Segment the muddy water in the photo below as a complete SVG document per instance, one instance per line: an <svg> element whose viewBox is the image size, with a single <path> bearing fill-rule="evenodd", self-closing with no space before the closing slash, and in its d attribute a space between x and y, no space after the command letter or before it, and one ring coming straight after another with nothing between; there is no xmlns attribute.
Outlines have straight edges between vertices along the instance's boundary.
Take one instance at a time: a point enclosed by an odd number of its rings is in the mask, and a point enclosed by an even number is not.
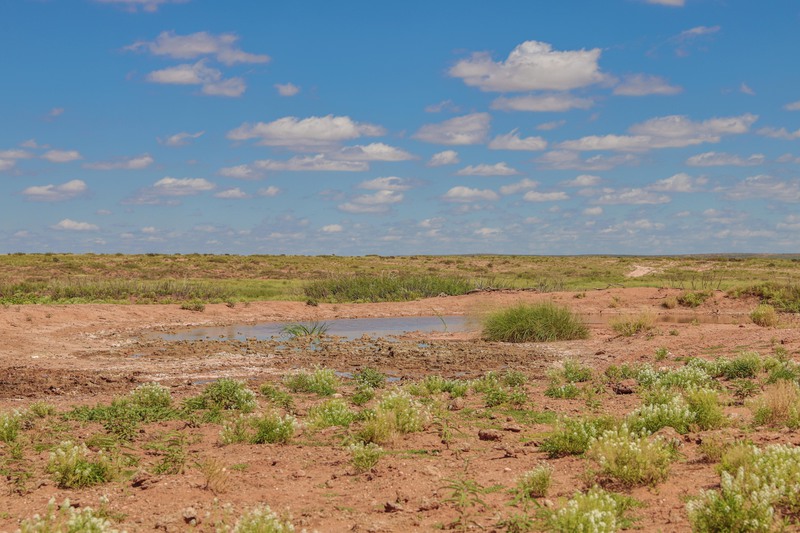
<svg viewBox="0 0 800 533"><path fill-rule="evenodd" d="M327 335L340 337L350 340L366 336L376 338L405 335L410 332L431 333L441 333L471 331L477 331L480 325L464 316L447 316L400 317L356 319L335 319L318 323L325 326ZM250 325L240 325L199 327L172 333L159 333L158 338L167 341L187 341L211 339L244 341L248 339L267 340L272 338L287 337L282 330L291 323L281 322L267 322ZM654 322L662 324L735 324L741 321L739 317L712 315L703 315L692 313L671 313L654 316ZM586 314L581 317L589 325L607 325L620 315L612 314ZM308 327L314 325L307 322Z"/></svg>

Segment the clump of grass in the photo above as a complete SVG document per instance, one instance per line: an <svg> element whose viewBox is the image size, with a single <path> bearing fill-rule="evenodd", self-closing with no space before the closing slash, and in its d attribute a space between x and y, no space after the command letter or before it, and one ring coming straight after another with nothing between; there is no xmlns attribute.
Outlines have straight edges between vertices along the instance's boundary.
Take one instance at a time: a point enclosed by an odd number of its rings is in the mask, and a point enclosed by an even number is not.
<svg viewBox="0 0 800 533"><path fill-rule="evenodd" d="M671 445L660 438L651 439L644 435L632 432L627 426L623 425L618 428L606 431L592 442L587 452L587 456L595 460L599 466L599 475L625 487L631 487L645 485L654 485L668 478L670 464L674 456L674 451Z"/></svg>
<svg viewBox="0 0 800 533"><path fill-rule="evenodd" d="M93 459L86 445L77 445L70 441L64 441L50 455L47 471L52 474L55 481L60 488L82 488L110 481L113 474L112 462L101 450Z"/></svg>
<svg viewBox="0 0 800 533"><path fill-rule="evenodd" d="M294 323L285 325L282 329L281 332L291 338L319 338L324 336L327 332L330 326L327 323L315 321L307 324L301 323Z"/></svg>
<svg viewBox="0 0 800 533"><path fill-rule="evenodd" d="M332 399L309 408L307 422L310 427L320 429L335 426L348 427L356 418L356 413L350 410L346 402L340 399Z"/></svg>
<svg viewBox="0 0 800 533"><path fill-rule="evenodd" d="M366 414L364 423L358 434L358 438L365 443L383 444L391 441L395 435L418 432L423 429L428 418L428 414L424 407L412 398L406 391L394 391L385 395L380 401L374 411Z"/></svg>
<svg viewBox="0 0 800 533"><path fill-rule="evenodd" d="M252 412L257 407L257 403L255 393L247 387L245 383L238 380L227 378L221 378L207 386L203 392L197 397L188 399L185 404L191 409L228 410L237 410L246 413Z"/></svg>
<svg viewBox="0 0 800 533"><path fill-rule="evenodd" d="M626 419L627 426L633 434L651 434L665 427L671 427L683 435L689 431L689 426L695 422L696 414L690 410L682 398L673 396L672 401L665 403L660 403L644 405L631 412Z"/></svg>
<svg viewBox="0 0 800 533"><path fill-rule="evenodd" d="M662 301L661 306L664 308L669 309L673 309L677 307L678 306L678 302L677 297L673 296L668 296Z"/></svg>
<svg viewBox="0 0 800 533"><path fill-rule="evenodd" d="M594 487L585 493L577 493L560 509L556 511L549 511L545 513L548 531L563 533L585 532L602 533L611 533L628 527L633 523L626 513L636 504L632 498L608 492L598 487Z"/></svg>
<svg viewBox="0 0 800 533"><path fill-rule="evenodd" d="M517 481L516 486L512 491L515 495L514 502L525 502L537 498L546 497L551 486L552 482L552 467L546 464L540 464L532 470L526 472L519 477Z"/></svg>
<svg viewBox="0 0 800 533"><path fill-rule="evenodd" d="M119 531L114 529L109 521L90 507L84 507L76 508L71 505L69 499L65 499L61 506L57 506L54 498L49 501L45 514L35 516L20 523L19 533L47 533L51 532L84 533L116 533Z"/></svg>
<svg viewBox="0 0 800 533"><path fill-rule="evenodd" d="M794 428L800 426L800 389L796 383L784 380L780 380L775 383L766 386L762 395L755 399L751 407L754 413L754 424L759 425L783 425Z"/></svg>
<svg viewBox="0 0 800 533"><path fill-rule="evenodd" d="M617 422L611 417L601 417L592 419L561 419L555 431L542 442L539 449L548 454L549 458L557 458L569 455L579 455L585 453L593 439L615 426Z"/></svg>
<svg viewBox="0 0 800 533"><path fill-rule="evenodd" d="M573 360L567 360L563 362L563 377L566 381L571 383L580 382L586 382L592 380L592 372L590 368L579 363Z"/></svg>
<svg viewBox="0 0 800 533"><path fill-rule="evenodd" d="M677 303L684 307L694 308L698 307L708 299L711 295L711 291L687 291L677 297Z"/></svg>
<svg viewBox="0 0 800 533"><path fill-rule="evenodd" d="M657 370L649 365L643 365L636 370L634 377L639 385L648 389L672 389L687 390L692 388L709 387L713 386L714 380L702 364L706 364L701 360L695 359L685 366L671 369L667 368Z"/></svg>
<svg viewBox="0 0 800 533"><path fill-rule="evenodd" d="M145 448L154 451L160 455L162 459L153 467L153 472L158 475L167 474L183 474L188 456L187 443L187 438L185 434L180 432L170 432L165 435L156 441L149 444Z"/></svg>
<svg viewBox="0 0 800 533"><path fill-rule="evenodd" d="M53 415L57 412L55 406L45 401L39 400L34 402L28 407L27 412L32 416L36 418L45 418Z"/></svg>
<svg viewBox="0 0 800 533"><path fill-rule="evenodd" d="M573 383L568 383L559 385L557 382L551 382L547 389L544 392L545 396L555 399L573 399L578 397L582 390Z"/></svg>
<svg viewBox="0 0 800 533"><path fill-rule="evenodd" d="M384 388L386 381L386 375L375 369L370 367L364 367L353 374L354 381L360 386L367 386L373 389Z"/></svg>
<svg viewBox="0 0 800 533"><path fill-rule="evenodd" d="M632 336L644 331L648 331L653 328L654 320L653 316L649 314L638 314L640 315L625 317L620 317L615 319L610 322L610 325L613 331L622 336Z"/></svg>
<svg viewBox="0 0 800 533"><path fill-rule="evenodd" d="M748 287L731 291L731 296L738 297L747 295L752 296L757 296L762 302L773 306L776 310L793 313L800 313L800 285L795 284L772 282L767 282Z"/></svg>
<svg viewBox="0 0 800 533"><path fill-rule="evenodd" d="M277 443L284 444L290 441L296 430L297 426L296 419L290 415L280 416L272 411L259 415L241 416L224 424L220 434L220 441L224 444L244 443L257 444Z"/></svg>
<svg viewBox="0 0 800 533"><path fill-rule="evenodd" d="M189 300L191 301L184 302L180 305L180 309L192 311L197 312L203 312L205 309L205 303L200 300Z"/></svg>
<svg viewBox="0 0 800 533"><path fill-rule="evenodd" d="M295 531L294 526L288 518L281 518L266 505L262 505L249 511L240 517L233 529L233 533L291 533Z"/></svg>
<svg viewBox="0 0 800 533"><path fill-rule="evenodd" d="M699 429L704 431L718 428L724 426L727 421L723 411L720 405L719 394L714 390L702 388L687 391L683 394L689 409L694 415L694 423Z"/></svg>
<svg viewBox="0 0 800 533"><path fill-rule="evenodd" d="M407 301L437 296L444 294L453 296L465 294L474 289L480 288L481 284L462 277L443 275L394 275L389 274L377 276L358 275L334 277L309 283L304 289L305 296L317 301L338 302L372 302Z"/></svg>
<svg viewBox="0 0 800 533"><path fill-rule="evenodd" d="M294 399L290 394L270 384L264 383L260 388L261 394L266 397L269 401L278 406L290 411L294 408Z"/></svg>
<svg viewBox="0 0 800 533"><path fill-rule="evenodd" d="M12 444L17 440L21 426L22 417L20 413L16 412L5 413L0 413L0 442L3 442L7 444Z"/></svg>
<svg viewBox="0 0 800 533"><path fill-rule="evenodd" d="M320 396L330 396L337 392L340 381L333 370L318 367L311 373L305 372L301 372L289 375L284 378L284 384L291 392L314 393Z"/></svg>
<svg viewBox="0 0 800 533"><path fill-rule="evenodd" d="M733 359L723 362L719 370L722 376L730 380L744 378L755 378L762 369L763 365L760 355L756 352L744 352Z"/></svg>
<svg viewBox="0 0 800 533"><path fill-rule="evenodd" d="M584 339L588 337L589 331L586 325L574 314L569 309L549 303L532 304L520 304L513 307L491 313L484 319L482 338L490 341L511 342L549 342L554 341Z"/></svg>
<svg viewBox="0 0 800 533"><path fill-rule="evenodd" d="M778 325L778 316L774 307L768 304L759 304L749 315L752 322L761 327L774 327Z"/></svg>
<svg viewBox="0 0 800 533"><path fill-rule="evenodd" d="M351 462L357 472L367 472L372 470L377 464L385 452L381 447L374 443L359 443L351 444L348 449L351 455Z"/></svg>

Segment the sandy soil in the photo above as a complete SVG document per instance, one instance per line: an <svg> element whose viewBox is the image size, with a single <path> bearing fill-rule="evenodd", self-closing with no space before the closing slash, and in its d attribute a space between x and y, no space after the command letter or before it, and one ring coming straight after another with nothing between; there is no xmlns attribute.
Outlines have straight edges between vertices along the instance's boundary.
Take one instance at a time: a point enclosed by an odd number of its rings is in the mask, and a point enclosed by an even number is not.
<svg viewBox="0 0 800 533"><path fill-rule="evenodd" d="M23 409L35 400L45 400L65 411L76 405L106 402L142 383L156 380L170 387L176 400L198 394L208 381L226 375L248 380L254 390L263 382L277 382L289 371L321 365L345 373L369 366L405 380L435 374L451 377L476 377L490 370L517 369L529 376L530 411L572 416L593 413L625 414L641 404L637 395L600 391L590 409L585 399L557 400L545 397L546 373L565 359L576 359L601 373L608 365L629 362L653 362L656 349L665 346L671 354L662 364L670 365L677 356L732 356L745 349L767 354L780 344L796 360L800 351L800 332L797 317L785 316L780 328L761 328L748 321L754 300L728 298L720 291L696 310L662 309L663 300L679 291L645 288L589 291L581 293L490 292L405 303L308 306L298 302L265 302L234 306L208 305L203 313L180 310L177 305L127 306L108 305L14 306L0 309L0 410ZM386 446L390 452L370 474L355 474L342 444L343 430L304 431L289 445L218 445L219 425L209 424L189 428L184 421L145 425L136 445L175 429L187 433L191 460L184 474L155 476L146 470L156 461L138 448L141 459L138 477L81 490L59 490L46 473L47 449L26 454L23 465L31 475L22 482L10 474L0 479L0 531L15 531L21 519L43 511L51 497L94 508L105 495L123 530L183 531L190 522L200 531L213 531L216 523L263 502L292 517L297 527L315 531L404 531L448 528L459 516L448 499L447 481L463 475L487 487L501 485L505 488L484 495L488 507L469 508L470 520L488 530L517 509L507 506L517 476L546 460L554 469L554 485L543 506L561 505L573 493L586 487L587 460L574 457L550 460L536 447L553 425L530 419L499 416L484 409L476 396L466 398L470 416L458 417L453 439L445 443L435 425ZM592 317L591 338L583 341L515 345L482 342L476 332L411 335L399 341L361 339L349 342L327 342L315 351L278 341L236 341L164 342L153 334L194 326L377 317L479 314L494 307L539 300L555 301ZM637 527L647 531L688 531L684 505L686 497L719 485L714 466L701 461L698 445L706 435L684 435L681 460L674 464L668 482L627 491L644 505L634 512ZM613 333L606 320L645 312L657 317L656 328L649 333L624 338ZM738 423L719 431L728 439L748 438L757 443L788 442L800 445L800 434L779 430L745 434ZM212 488L197 463L212 459L226 467L226 483ZM92 424L67 428L85 439L103 429ZM752 416L746 407L731 405L725 412L738 421ZM498 440L480 440L478 432L488 427L497 432ZM310 395L299 403L300 415L318 400ZM0 443L0 460L7 460L11 451ZM49 442L57 443L58 433L47 427Z"/></svg>

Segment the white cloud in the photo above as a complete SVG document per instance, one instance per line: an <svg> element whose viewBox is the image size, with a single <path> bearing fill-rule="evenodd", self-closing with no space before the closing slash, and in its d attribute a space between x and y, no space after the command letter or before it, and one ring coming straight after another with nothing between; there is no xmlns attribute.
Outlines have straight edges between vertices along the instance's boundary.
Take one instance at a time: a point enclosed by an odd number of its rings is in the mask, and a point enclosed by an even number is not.
<svg viewBox="0 0 800 533"><path fill-rule="evenodd" d="M226 134L229 139L239 141L257 139L258 145L291 147L295 148L324 147L334 145L364 136L377 136L384 135L385 131L382 127L370 124L354 122L349 116L340 116L328 115L321 117L312 116L304 119L290 116L281 118L268 123L260 122L253 124L245 123Z"/></svg>
<svg viewBox="0 0 800 533"><path fill-rule="evenodd" d="M683 7L685 3L685 0L645 0L646 3L662 5L674 7Z"/></svg>
<svg viewBox="0 0 800 533"><path fill-rule="evenodd" d="M584 215L589 216L598 216L602 214L603 214L603 208L598 206L597 207L593 207L585 208L582 212Z"/></svg>
<svg viewBox="0 0 800 533"><path fill-rule="evenodd" d="M785 128L764 127L757 131L758 134L767 137L785 140L791 140L800 139L800 129L790 132Z"/></svg>
<svg viewBox="0 0 800 533"><path fill-rule="evenodd" d="M239 97L246 91L246 85L242 78L223 79L220 70L205 66L205 60L201 60L193 64L183 64L151 72L146 76L147 80L153 83L181 85L202 85L202 93L213 96Z"/></svg>
<svg viewBox="0 0 800 533"><path fill-rule="evenodd" d="M789 163L800 164L800 157L796 157L792 154L788 153L780 156L776 159L776 162L784 164Z"/></svg>
<svg viewBox="0 0 800 533"><path fill-rule="evenodd" d="M567 150L556 150L545 153L535 161L543 167L552 169L563 170L572 170L597 171L609 170L622 165L634 164L638 162L638 158L630 154L611 156L597 155L583 159L578 153Z"/></svg>
<svg viewBox="0 0 800 533"><path fill-rule="evenodd" d="M402 161L414 159L416 157L401 149L381 143L373 143L366 145L347 146L334 153L329 156L339 159L354 161Z"/></svg>
<svg viewBox="0 0 800 533"><path fill-rule="evenodd" d="M66 163L82 159L81 154L75 150L50 150L41 156L42 158L54 163Z"/></svg>
<svg viewBox="0 0 800 533"><path fill-rule="evenodd" d="M500 187L500 193L504 195L508 195L517 194L521 192L530 190L535 188L539 185L537 181L526 178L518 182L513 184L505 185Z"/></svg>
<svg viewBox="0 0 800 533"><path fill-rule="evenodd" d="M784 106L784 109L790 111L800 111L800 100L797 101L789 103Z"/></svg>
<svg viewBox="0 0 800 533"><path fill-rule="evenodd" d="M648 190L663 192L679 192L686 193L699 191L708 182L707 178L701 177L695 178L685 173L678 173L670 177L659 180L647 187Z"/></svg>
<svg viewBox="0 0 800 533"><path fill-rule="evenodd" d="M276 196L281 192L280 189L274 186L267 186L269 187L259 189L256 193L260 196L267 197L272 197Z"/></svg>
<svg viewBox="0 0 800 533"><path fill-rule="evenodd" d="M398 177L381 177L359 183L358 188L370 190L404 191L411 189L412 187L409 180Z"/></svg>
<svg viewBox="0 0 800 533"><path fill-rule="evenodd" d="M235 45L240 38L234 33L225 33L216 35L205 32L199 32L187 35L177 35L171 31L164 31L153 41L138 41L124 49L134 51L145 50L156 56L165 56L176 59L192 59L204 56L212 56L225 65L232 65L238 63L265 63L270 60L269 56L262 54L253 54L244 52Z"/></svg>
<svg viewBox="0 0 800 533"><path fill-rule="evenodd" d="M250 198L250 195L246 193L237 187L238 188L233 188L224 190L214 194L214 197L224 199L243 199Z"/></svg>
<svg viewBox="0 0 800 533"><path fill-rule="evenodd" d="M484 142L489 130L491 118L488 113L475 113L453 118L437 124L430 124L422 126L413 137L426 142L438 144L453 145L464 145L479 144Z"/></svg>
<svg viewBox="0 0 800 533"><path fill-rule="evenodd" d="M712 151L698 154L690 157L686 160L686 164L690 166L700 167L723 166L753 166L765 163L765 156L762 154L753 154L745 158L732 154L721 152L714 152Z"/></svg>
<svg viewBox="0 0 800 533"><path fill-rule="evenodd" d="M0 158L8 160L27 159L34 157L34 155L26 150L14 149L8 150L0 150Z"/></svg>
<svg viewBox="0 0 800 533"><path fill-rule="evenodd" d="M141 8L144 12L156 12L160 5L172 3L186 3L191 0L93 0L99 3L118 5L129 11L134 12Z"/></svg>
<svg viewBox="0 0 800 533"><path fill-rule="evenodd" d="M679 86L670 85L666 80L659 76L640 74L624 76L622 82L614 89L613 94L624 96L666 95L673 95L681 93L683 89Z"/></svg>
<svg viewBox="0 0 800 533"><path fill-rule="evenodd" d="M312 156L297 156L285 161L271 160L260 160L253 163L255 167L262 170L279 171L341 171L356 172L365 171L370 168L366 162L355 161L333 160L329 159L323 154L319 154Z"/></svg>
<svg viewBox="0 0 800 533"><path fill-rule="evenodd" d="M459 202L466 203L480 201L495 201L499 199L499 195L495 192L491 190L484 190L466 187L464 186L456 186L447 191L443 196L443 200L451 202Z"/></svg>
<svg viewBox="0 0 800 533"><path fill-rule="evenodd" d="M276 83L274 86L278 92L279 96L289 97L294 96L299 93L301 89L297 86L289 82L284 84Z"/></svg>
<svg viewBox="0 0 800 533"><path fill-rule="evenodd" d="M374 193L361 195L356 197L351 201L338 206L339 209L346 212L356 214L361 214L384 213L389 211L392 205L403 201L404 195L398 191L388 190L380 190Z"/></svg>
<svg viewBox="0 0 800 533"><path fill-rule="evenodd" d="M591 187L597 185L601 182L601 178L598 176L586 174L582 174L571 180L561 182L562 185L570 187Z"/></svg>
<svg viewBox="0 0 800 533"><path fill-rule="evenodd" d="M785 181L780 180L768 175L756 175L758 176L749 177L730 188L726 192L725 197L734 200L751 200L757 198L761 198L779 202L796 203L800 202L800 180L796 179Z"/></svg>
<svg viewBox="0 0 800 533"><path fill-rule="evenodd" d="M40 145L34 140L36 139L28 139L19 145L25 148L36 149L38 148L45 149L49 148L49 145Z"/></svg>
<svg viewBox="0 0 800 533"><path fill-rule="evenodd" d="M583 98L579 98L569 94L550 94L548 95L534 95L514 97L500 97L494 100L491 104L492 109L508 111L549 112L560 112L567 111L571 109L586 109L591 108L594 104L593 99Z"/></svg>
<svg viewBox="0 0 800 533"><path fill-rule="evenodd" d="M434 167L457 164L461 161L460 160L457 152L452 150L447 150L445 151L439 152L433 155L427 165L430 167Z"/></svg>
<svg viewBox="0 0 800 533"><path fill-rule="evenodd" d="M143 233L153 235L153 234L157 234L159 231L156 227L152 226L146 226L148 227L144 227L139 230Z"/></svg>
<svg viewBox="0 0 800 533"><path fill-rule="evenodd" d="M515 168L510 167L504 162L499 162L492 165L488 164L470 165L459 170L456 174L460 176L507 176L518 175L519 173Z"/></svg>
<svg viewBox="0 0 800 533"><path fill-rule="evenodd" d="M329 224L331 225L326 225L321 228L321 231L325 233L338 233L342 232L344 228L341 225L337 224Z"/></svg>
<svg viewBox="0 0 800 533"><path fill-rule="evenodd" d="M535 151L544 150L547 146L547 141L543 138L538 136L534 137L520 138L518 134L518 130L514 129L510 133L503 135L498 135L489 143L488 148L495 150L508 150Z"/></svg>
<svg viewBox="0 0 800 533"><path fill-rule="evenodd" d="M597 63L601 53L600 49L568 51L555 51L550 44L536 41L526 41L517 46L509 55L505 61L494 62L487 53L475 53L468 59L460 61L449 70L450 76L460 78L468 85L477 87L484 91L494 91L503 92L539 90L569 90L597 83L604 79L604 75L600 73Z"/></svg>
<svg viewBox="0 0 800 533"><path fill-rule="evenodd" d="M739 89L741 93L748 95L753 96L756 94L754 90L746 84L747 83L742 82Z"/></svg>
<svg viewBox="0 0 800 533"><path fill-rule="evenodd" d="M52 118L56 118L60 116L65 112L65 108L55 107L57 108L52 108L48 114L48 117Z"/></svg>
<svg viewBox="0 0 800 533"><path fill-rule="evenodd" d="M698 26L682 32L669 40L675 47L675 54L680 57L684 57L690 55L690 47L697 41L715 34L721 30L720 26Z"/></svg>
<svg viewBox="0 0 800 533"><path fill-rule="evenodd" d="M145 168L154 163L154 159L148 154L143 154L139 156L121 159L122 160L88 163L83 165L84 168L95 170L136 170Z"/></svg>
<svg viewBox="0 0 800 533"><path fill-rule="evenodd" d="M604 189L601 194L593 203L604 205L648 205L670 203L670 197L665 195L661 195L638 188L630 188L617 190L609 189Z"/></svg>
<svg viewBox="0 0 800 533"><path fill-rule="evenodd" d="M31 201L50 202L64 201L72 199L85 193L88 189L86 183L81 180L72 180L60 185L54 185L52 184L40 186L32 186L23 190L21 194Z"/></svg>
<svg viewBox="0 0 800 533"><path fill-rule="evenodd" d="M4 159L0 158L0 171L5 171L10 169L14 167L16 163L15 160L11 159Z"/></svg>
<svg viewBox="0 0 800 533"><path fill-rule="evenodd" d="M752 114L745 114L741 116L714 118L699 122L692 121L686 116L676 115L654 118L630 127L628 131L634 135L620 135L588 136L575 140L562 142L559 147L564 149L581 151L586 150L644 151L652 149L683 147L705 143L718 143L723 135L746 133L758 117Z"/></svg>
<svg viewBox="0 0 800 533"><path fill-rule="evenodd" d="M84 222L75 221L67 218L50 227L53 229L59 230L76 231L95 231L100 230L98 226L90 223Z"/></svg>
<svg viewBox="0 0 800 533"><path fill-rule="evenodd" d="M647 219L636 219L638 220L624 221L620 223L601 230L601 233L619 233L621 232L630 235L638 234L640 230L660 230L665 227L663 223L655 223Z"/></svg>
<svg viewBox="0 0 800 533"><path fill-rule="evenodd" d="M437 113L445 111L453 113L458 113L461 109L453 101L448 99L435 104L430 105L425 107L425 111L429 113Z"/></svg>
<svg viewBox="0 0 800 533"><path fill-rule="evenodd" d="M250 165L243 164L231 167L225 167L219 170L220 175L230 178L248 180L255 180L263 178L263 174L259 172Z"/></svg>
<svg viewBox="0 0 800 533"><path fill-rule="evenodd" d="M569 199L569 196L564 192L547 192L529 191L524 194L523 199L529 202L539 202L560 201Z"/></svg>
<svg viewBox="0 0 800 533"><path fill-rule="evenodd" d="M199 194L199 193L212 190L216 187L214 184L202 178L178 178L166 177L157 181L153 186L153 190L157 195L174 196L186 196Z"/></svg>
<svg viewBox="0 0 800 533"><path fill-rule="evenodd" d="M181 132L168 137L162 141L159 137L158 142L166 146L173 147L185 146L190 144L190 139L196 139L203 135L204 135L205 131L200 131L195 133Z"/></svg>
<svg viewBox="0 0 800 533"><path fill-rule="evenodd" d="M494 237L501 234L501 230L497 228L482 227L474 231L473 234L477 236L484 237Z"/></svg>
<svg viewBox="0 0 800 533"><path fill-rule="evenodd" d="M556 129L562 127L567 122L564 120L559 120L557 121L552 121L540 124L536 128L537 130L544 131L548 131Z"/></svg>

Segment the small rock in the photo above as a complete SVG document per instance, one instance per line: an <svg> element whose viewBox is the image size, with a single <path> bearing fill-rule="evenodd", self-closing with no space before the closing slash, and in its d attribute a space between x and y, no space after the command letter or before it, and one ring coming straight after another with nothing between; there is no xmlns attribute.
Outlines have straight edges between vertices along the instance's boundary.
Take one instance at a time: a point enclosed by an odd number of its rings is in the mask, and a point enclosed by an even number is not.
<svg viewBox="0 0 800 533"><path fill-rule="evenodd" d="M449 410L454 411L458 411L462 410L465 406L465 402L463 398L458 397L458 398L453 399L448 406Z"/></svg>
<svg viewBox="0 0 800 533"><path fill-rule="evenodd" d="M198 523L197 518L197 514L196 510L192 507L188 507L182 511L182 516L185 523L191 525L195 525Z"/></svg>
<svg viewBox="0 0 800 533"><path fill-rule="evenodd" d="M131 481L131 486L145 490L149 488L158 481L158 479L154 479L152 475L145 471L140 471L135 474Z"/></svg>
<svg viewBox="0 0 800 533"><path fill-rule="evenodd" d="M503 427L503 431L518 433L522 431L522 427L518 425L514 424L508 424Z"/></svg>
<svg viewBox="0 0 800 533"><path fill-rule="evenodd" d="M420 512L429 511L435 510L440 508L440 503L438 500L427 498L422 498L418 509Z"/></svg>
<svg viewBox="0 0 800 533"><path fill-rule="evenodd" d="M490 429L483 429L478 432L478 436L481 441L497 441L502 440L502 433L496 430Z"/></svg>
<svg viewBox="0 0 800 533"><path fill-rule="evenodd" d="M384 505L384 511L388 513L392 512L396 512L403 511L403 506L398 503L394 502L386 502Z"/></svg>
<svg viewBox="0 0 800 533"><path fill-rule="evenodd" d="M616 394L620 395L631 394L635 392L637 385L636 380L632 379L625 379L612 385L612 389Z"/></svg>

